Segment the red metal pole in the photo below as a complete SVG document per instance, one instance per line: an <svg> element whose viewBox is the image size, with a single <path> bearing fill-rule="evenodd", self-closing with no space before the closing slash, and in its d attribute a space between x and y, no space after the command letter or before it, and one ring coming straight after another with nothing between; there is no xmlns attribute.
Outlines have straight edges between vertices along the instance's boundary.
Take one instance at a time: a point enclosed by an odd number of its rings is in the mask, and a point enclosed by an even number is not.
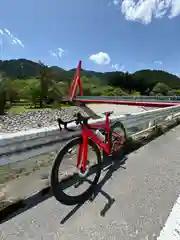
<svg viewBox="0 0 180 240"><path fill-rule="evenodd" d="M77 67L73 80L70 91L69 97L71 101L75 98L77 90L77 86L78 88L79 86L80 92L81 97L83 94L82 83L80 77L80 73L81 69L82 61L80 60Z"/></svg>

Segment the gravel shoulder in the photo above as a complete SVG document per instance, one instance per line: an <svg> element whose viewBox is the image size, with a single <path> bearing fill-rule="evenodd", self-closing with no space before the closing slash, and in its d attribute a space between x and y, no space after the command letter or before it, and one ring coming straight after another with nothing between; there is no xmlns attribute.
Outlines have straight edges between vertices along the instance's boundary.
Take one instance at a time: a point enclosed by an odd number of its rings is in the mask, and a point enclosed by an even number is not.
<svg viewBox="0 0 180 240"><path fill-rule="evenodd" d="M67 107L69 108L54 109L50 109L33 111L29 111L17 114L9 114L1 116L0 117L0 134L16 132L24 130L28 130L34 128L38 129L37 128L53 126L57 126L57 118L61 118L66 121L72 119L74 114L78 112L80 112L85 115L87 114L80 108L78 107Z"/></svg>

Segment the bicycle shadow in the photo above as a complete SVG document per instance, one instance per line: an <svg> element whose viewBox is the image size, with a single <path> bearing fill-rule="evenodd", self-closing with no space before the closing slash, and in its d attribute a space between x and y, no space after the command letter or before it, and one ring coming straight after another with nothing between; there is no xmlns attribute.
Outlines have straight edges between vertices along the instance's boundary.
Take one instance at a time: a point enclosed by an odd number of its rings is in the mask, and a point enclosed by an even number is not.
<svg viewBox="0 0 180 240"><path fill-rule="evenodd" d="M53 197L51 190L51 189L48 185L48 187L22 201L21 200L16 204L12 205L4 210L0 211L0 222L1 224L32 208L37 205L50 198ZM112 175L116 168L117 169L121 167L122 166L120 166L122 162L119 158L116 162L116 164L112 164L112 159L108 157L104 159L102 164L102 168L104 168L104 171L107 171L105 175L101 181L100 181L96 187L96 190L94 194L93 199L90 199L92 202L98 194L100 192L108 201L108 202L105 207L101 214L102 216L105 215L108 210L113 203L114 201L108 194L101 189L102 187L108 180ZM67 221L87 200L82 204L78 205L61 221L62 223ZM76 183L75 178L74 180L72 179L66 186L67 188ZM92 169L90 170L88 175L91 175L96 171L92 165Z"/></svg>
<svg viewBox="0 0 180 240"><path fill-rule="evenodd" d="M100 181L96 187L96 191L95 191L94 195L90 201L93 201L97 196L100 192L107 200L107 203L104 207L100 213L101 216L105 216L105 215L115 201L109 194L102 190L103 185L110 179L113 173L114 172L120 168L123 168L123 164L127 161L127 157L130 153L135 151L148 143L148 141L138 142L136 140L136 143L129 142L122 152L121 153L117 155L116 159L111 160L111 157L105 157L102 164L103 171L107 171L105 175L101 181ZM31 196L16 203L9 206L2 210L0 210L0 224L9 220L43 202L47 200L53 196L50 185ZM72 210L68 213L66 217L64 217L61 221L62 224L66 222L87 200L82 204L78 205ZM90 174L94 172L95 171L92 166L92 168L90 172ZM72 185L75 182L71 182Z"/></svg>
<svg viewBox="0 0 180 240"><path fill-rule="evenodd" d="M102 188L112 176L114 172L121 168L123 169L127 169L126 168L122 166L126 163L127 159L128 159L126 155L122 155L112 159L112 157L107 157L109 156L104 157L102 167L102 171L106 171L105 175L104 176L101 180L96 186L95 190L92 196L88 199L87 199L82 203L75 206L60 222L60 224L63 224L71 218L87 201L93 202L95 199L99 194L100 193L106 198L107 202L104 206L102 210L100 212L100 216L105 217L106 214L110 208L111 208L115 201L115 199L102 189ZM91 185L91 181L87 179L85 181L89 182Z"/></svg>
<svg viewBox="0 0 180 240"><path fill-rule="evenodd" d="M123 162L126 162L128 154L136 150L141 147L141 144L137 144L132 146L130 144L115 157L117 158L112 159L111 157L105 156L104 155L103 160L102 167L103 171L107 171L105 175L101 181L100 181L96 187L96 190L93 197L95 199L99 192L100 193L108 200L108 201L104 208L101 212L101 216L105 216L105 215L108 210L112 205L114 201L107 193L102 190L103 185L110 179L114 171L115 171L120 168L122 168ZM11 205L0 211L0 223L6 222L7 221L28 210L50 198L53 197L53 196L50 185L40 191L29 197L16 203ZM78 205L65 217L63 218L61 222L62 224L66 222L87 200L82 204ZM93 165L88 174L89 175L93 174L96 171ZM75 182L73 178L66 187L69 187L70 185L74 185L76 181ZM93 198L89 200L93 201Z"/></svg>

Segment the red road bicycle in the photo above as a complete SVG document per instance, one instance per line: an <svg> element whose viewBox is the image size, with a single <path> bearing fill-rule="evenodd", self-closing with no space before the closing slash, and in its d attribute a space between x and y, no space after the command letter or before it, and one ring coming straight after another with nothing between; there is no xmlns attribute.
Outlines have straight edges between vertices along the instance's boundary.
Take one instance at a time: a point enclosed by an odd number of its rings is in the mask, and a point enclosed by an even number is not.
<svg viewBox="0 0 180 240"><path fill-rule="evenodd" d="M86 201L93 193L96 185L100 177L101 172L102 156L102 152L110 156L118 152L122 147L125 143L127 138L126 131L123 124L119 121L113 123L109 118L113 111L104 113L106 117L104 123L98 123L92 124L88 123L89 117L85 117L78 113L77 112L76 119L66 122L62 121L62 119L58 119L58 123L61 131L63 126L67 131L73 131L73 129L68 128L68 124L75 121L76 124L81 126L81 132L79 137L75 137L66 144L60 151L55 159L52 169L51 174L51 185L53 194L57 200L66 205L73 205L82 203ZM72 173L72 167L68 168L67 163L69 160L68 156L72 153L75 146L77 146L77 151L75 154L76 160L71 157L70 161L74 163L75 167L75 172ZM85 182L87 186L88 185L87 189L82 188L82 193L77 193L77 188ZM70 175L65 174L65 178L62 178L63 173L67 172L67 170L70 170ZM95 154L95 158L89 153L91 148ZM91 176L95 174L93 180L87 180L87 177ZM69 188L72 189L73 187L74 194L70 194ZM65 163L65 167L63 169L63 159ZM92 159L90 160L90 156Z"/></svg>

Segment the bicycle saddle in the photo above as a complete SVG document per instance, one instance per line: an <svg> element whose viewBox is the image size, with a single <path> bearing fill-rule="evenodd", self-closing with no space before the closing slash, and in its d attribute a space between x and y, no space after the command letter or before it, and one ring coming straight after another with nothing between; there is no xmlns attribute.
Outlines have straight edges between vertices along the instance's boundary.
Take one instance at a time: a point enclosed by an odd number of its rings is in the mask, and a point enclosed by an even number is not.
<svg viewBox="0 0 180 240"><path fill-rule="evenodd" d="M113 111L109 111L101 113L104 114L106 117L106 113L108 117L112 114L113 114Z"/></svg>

